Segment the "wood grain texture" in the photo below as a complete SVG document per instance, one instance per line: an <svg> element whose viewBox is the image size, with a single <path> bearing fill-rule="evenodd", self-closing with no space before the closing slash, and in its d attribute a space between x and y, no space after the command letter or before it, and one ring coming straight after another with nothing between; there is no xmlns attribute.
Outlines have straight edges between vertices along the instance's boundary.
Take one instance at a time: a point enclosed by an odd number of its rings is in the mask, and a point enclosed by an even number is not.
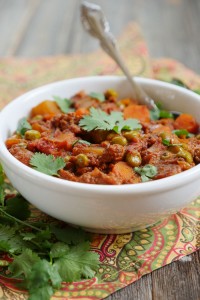
<svg viewBox="0 0 200 300"><path fill-rule="evenodd" d="M185 259L174 262L147 275L146 275L139 280L125 288L106 298L106 300L200 300L200 251L199 251L187 257L188 261Z"/></svg>
<svg viewBox="0 0 200 300"><path fill-rule="evenodd" d="M35 57L47 55L54 55L66 53L73 53L77 52L84 53L95 50L99 47L97 41L89 37L84 31L81 25L79 7L81 0L0 0L0 56L14 55L21 57ZM200 0L194 0L93 0L93 2L101 5L110 23L111 29L115 36L119 35L125 25L131 21L137 21L140 25L147 41L150 51L151 56L156 57L171 57L177 59L195 71L200 72L200 61L199 57L200 47L200 40L199 36L200 28ZM192 261L178 261L173 263L150 274L143 277L138 281L108 297L106 300L200 300L200 251L189 256Z"/></svg>
<svg viewBox="0 0 200 300"><path fill-rule="evenodd" d="M30 57L78 52L84 53L98 49L98 42L87 35L82 28L80 20L79 6L82 0L0 0L0 56L11 55ZM147 1L143 0L93 0L93 2L101 5L106 15L110 22L111 28L115 36L119 35L125 25L132 20L137 21L140 25L147 41L150 50L150 54L154 57L171 57L177 59L199 73L200 67L200 60L198 59L200 50L200 37L199 39L200 25L199 19L200 11L200 0L151 0Z"/></svg>

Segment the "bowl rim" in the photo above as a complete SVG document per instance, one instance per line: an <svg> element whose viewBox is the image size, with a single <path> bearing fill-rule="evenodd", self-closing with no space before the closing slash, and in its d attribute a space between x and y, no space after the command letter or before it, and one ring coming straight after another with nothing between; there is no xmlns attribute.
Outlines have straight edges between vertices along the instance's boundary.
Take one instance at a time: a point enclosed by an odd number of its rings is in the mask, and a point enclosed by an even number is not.
<svg viewBox="0 0 200 300"><path fill-rule="evenodd" d="M27 179L27 175L31 180L34 180L34 184L41 186L46 186L49 190L59 189L63 191L76 192L80 191L85 193L106 194L118 195L127 194L154 194L163 191L171 190L193 181L197 178L200 173L200 165L195 166L190 169L175 175L158 180L134 184L113 185L93 184L75 182L47 175L33 169L25 165L19 161L13 156L10 153L7 149L3 140L0 134L0 158L4 166L4 164L17 175L19 175L25 179ZM16 98L4 107L0 113L0 116L5 114L12 106L16 105L21 101L30 96L40 94L44 89L48 90L50 88L74 81L93 81L118 80L120 81L126 77L122 76L89 76L87 77L80 77L58 81L38 87ZM137 82L151 85L156 83L157 86L163 86L172 90L181 91L187 95L197 99L200 104L200 96L191 91L175 85L157 80L145 78L140 78L136 77ZM1 119L0 121L0 133L1 131Z"/></svg>

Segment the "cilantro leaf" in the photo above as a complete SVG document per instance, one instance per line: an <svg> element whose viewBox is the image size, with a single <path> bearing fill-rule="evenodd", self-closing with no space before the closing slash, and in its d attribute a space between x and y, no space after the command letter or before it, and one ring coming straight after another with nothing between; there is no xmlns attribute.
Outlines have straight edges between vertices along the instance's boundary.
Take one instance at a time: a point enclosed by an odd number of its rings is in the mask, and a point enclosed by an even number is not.
<svg viewBox="0 0 200 300"><path fill-rule="evenodd" d="M32 127L29 122L28 122L26 118L22 118L18 123L17 132L19 134L22 136L24 136L25 132L28 130L32 129Z"/></svg>
<svg viewBox="0 0 200 300"><path fill-rule="evenodd" d="M166 139L162 139L162 141L163 145L167 146L171 146L172 144L171 145L170 140Z"/></svg>
<svg viewBox="0 0 200 300"><path fill-rule="evenodd" d="M51 258L58 258L63 256L67 254L68 253L70 248L69 247L69 246L64 243L60 242L58 242L54 244L51 249L50 254Z"/></svg>
<svg viewBox="0 0 200 300"><path fill-rule="evenodd" d="M77 229L72 227L65 228L61 228L54 225L52 225L51 228L52 231L58 240L67 244L77 245L78 244L85 241L85 240L89 240L90 237L89 234L81 229Z"/></svg>
<svg viewBox="0 0 200 300"><path fill-rule="evenodd" d="M4 241L3 240L7 241L13 237L16 231L16 228L15 227L11 227L6 225L0 224L0 241Z"/></svg>
<svg viewBox="0 0 200 300"><path fill-rule="evenodd" d="M180 129L178 130L173 130L172 132L178 136L178 137L182 136L186 136L186 138L189 138L194 136L194 135L190 133L185 129Z"/></svg>
<svg viewBox="0 0 200 300"><path fill-rule="evenodd" d="M4 183L5 176L4 173L2 165L0 163L0 185Z"/></svg>
<svg viewBox="0 0 200 300"><path fill-rule="evenodd" d="M31 223L29 220L25 221L30 215L28 203L21 195L17 194L16 196L0 203L0 252L7 252L13 260L11 263L4 260L0 260L0 265L7 269L13 277L22 279L21 287L28 289L29 295L29 300L39 300L37 299L49 300L56 290L61 287L61 282L65 280L72 281L75 279L90 278L94 276L99 263L98 255L90 251L89 235L80 229L61 227L56 224L50 225L44 222L37 222ZM2 168L0 168L0 178L2 178L0 187L3 194L6 187ZM51 156L53 162L56 160Z"/></svg>
<svg viewBox="0 0 200 300"><path fill-rule="evenodd" d="M9 252L11 248L11 246L9 242L5 240L2 240L0 243L0 253L1 251L4 252Z"/></svg>
<svg viewBox="0 0 200 300"><path fill-rule="evenodd" d="M63 113L68 113L73 111L75 110L69 107L72 105L72 101L71 100L66 98L62 98L58 96L54 96L53 98Z"/></svg>
<svg viewBox="0 0 200 300"><path fill-rule="evenodd" d="M123 120L117 123L117 125L115 125L113 129L116 133L120 133L123 130L131 130L140 129L141 127L141 125L140 125L138 120L136 119L126 119L128 120Z"/></svg>
<svg viewBox="0 0 200 300"><path fill-rule="evenodd" d="M10 253L19 252L23 247L23 241L17 236L16 235L17 229L18 231L18 226L15 225L11 227L11 226L0 224L0 249L1 251L5 251L5 250ZM6 250L5 248L6 246Z"/></svg>
<svg viewBox="0 0 200 300"><path fill-rule="evenodd" d="M76 246L72 247L68 253L55 261L55 264L61 277L67 282L77 281L81 279L84 275L85 278L90 278L94 276L94 270L95 270L99 260L98 254L93 252L89 252L90 246L90 245L87 241Z"/></svg>
<svg viewBox="0 0 200 300"><path fill-rule="evenodd" d="M169 118L174 119L174 117L172 113L168 111L162 110L160 110L160 116L161 120L163 118Z"/></svg>
<svg viewBox="0 0 200 300"><path fill-rule="evenodd" d="M36 300L40 299L45 300L49 300L50 298L53 294L55 289L59 289L61 286L62 279L59 274L55 265L51 265L50 263L45 260L39 260L39 261L35 263L31 269L29 274L28 275L27 286L29 291L30 297L29 295L29 300Z"/></svg>
<svg viewBox="0 0 200 300"><path fill-rule="evenodd" d="M5 194L3 186L1 184L0 189L0 205L4 206L5 196Z"/></svg>
<svg viewBox="0 0 200 300"><path fill-rule="evenodd" d="M160 109L158 108L156 109L150 110L150 116L151 120L158 120L160 117Z"/></svg>
<svg viewBox="0 0 200 300"><path fill-rule="evenodd" d="M129 130L141 129L141 125L137 119L130 119L124 120L123 115L121 112L112 112L110 115L103 111L99 109L96 109L92 107L90 110L90 115L85 116L80 120L79 124L83 129L87 131L98 130L113 130L118 133L122 130L124 129Z"/></svg>
<svg viewBox="0 0 200 300"><path fill-rule="evenodd" d="M196 94L200 95L200 90L198 88L197 90L193 90L193 92L198 93Z"/></svg>
<svg viewBox="0 0 200 300"><path fill-rule="evenodd" d="M40 299L45 300L49 300L54 293L54 291L52 287L53 286L50 286L47 282L46 285L40 287L36 289L35 290L32 286L31 288L29 287L30 292L30 296L29 296L28 300L36 300Z"/></svg>
<svg viewBox="0 0 200 300"><path fill-rule="evenodd" d="M14 197L8 200L7 199L6 206L6 212L11 215L21 220L27 220L30 215L30 211L28 202L19 194Z"/></svg>
<svg viewBox="0 0 200 300"><path fill-rule="evenodd" d="M47 155L43 153L36 152L32 157L30 161L31 166L36 170L45 174L49 175L53 175L58 176L58 173L57 173L59 170L64 168L66 163L62 157L54 158L54 156L52 155Z"/></svg>
<svg viewBox="0 0 200 300"><path fill-rule="evenodd" d="M162 139L163 146L164 145L168 147L173 146L180 146L183 144L171 144L170 140L168 139Z"/></svg>
<svg viewBox="0 0 200 300"><path fill-rule="evenodd" d="M22 233L21 234L21 235L24 241L30 241L34 239L35 237L36 239L36 234L35 234L32 232L24 232Z"/></svg>
<svg viewBox="0 0 200 300"><path fill-rule="evenodd" d="M148 164L143 167L136 167L134 168L135 172L139 174L140 175L141 175L142 182L145 182L151 180L157 173L157 168L155 166Z"/></svg>
<svg viewBox="0 0 200 300"><path fill-rule="evenodd" d="M91 98L96 99L100 102L104 102L105 101L105 97L103 93L101 93L91 92L89 95Z"/></svg>
<svg viewBox="0 0 200 300"><path fill-rule="evenodd" d="M22 275L22 274L27 278L31 271L32 266L37 262L40 260L39 256L31 250L29 249L25 249L21 254L14 258L13 262L11 263L9 267L9 271L11 272L13 277L18 277Z"/></svg>
<svg viewBox="0 0 200 300"><path fill-rule="evenodd" d="M174 117L172 113L168 111L164 110L161 110L161 109L157 107L158 108L150 111L150 116L151 120L156 120L164 118L170 118L174 119ZM160 107L160 104L159 105Z"/></svg>
<svg viewBox="0 0 200 300"><path fill-rule="evenodd" d="M171 83L181 87L186 87L184 88L188 89L188 87L182 80L175 78L174 78L169 82Z"/></svg>

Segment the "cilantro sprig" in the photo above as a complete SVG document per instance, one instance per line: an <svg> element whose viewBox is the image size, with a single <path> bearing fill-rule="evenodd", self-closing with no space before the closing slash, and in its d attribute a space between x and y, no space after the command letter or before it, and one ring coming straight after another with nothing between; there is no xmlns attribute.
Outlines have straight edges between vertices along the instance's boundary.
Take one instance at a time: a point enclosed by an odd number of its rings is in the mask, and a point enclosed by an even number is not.
<svg viewBox="0 0 200 300"><path fill-rule="evenodd" d="M30 130L31 128L32 130L32 127L29 122L28 122L26 118L21 118L23 119L19 120L17 128L17 131L16 132L22 136L24 136L26 131Z"/></svg>
<svg viewBox="0 0 200 300"><path fill-rule="evenodd" d="M69 107L72 105L72 101L70 99L66 98L62 98L58 96L53 96L53 98L63 113L67 113L72 112L75 110Z"/></svg>
<svg viewBox="0 0 200 300"><path fill-rule="evenodd" d="M54 158L54 156L52 155L47 155L43 153L36 152L31 158L30 161L31 166L36 170L40 172L45 174L54 176L58 176L58 172L59 170L64 168L66 163L65 162L63 158L61 157Z"/></svg>
<svg viewBox="0 0 200 300"><path fill-rule="evenodd" d="M156 109L150 111L150 114L151 120L158 120L164 118L169 118L174 119L174 117L172 113L168 111L164 110L161 109L160 104L159 106L158 104Z"/></svg>
<svg viewBox="0 0 200 300"><path fill-rule="evenodd" d="M120 133L123 130L132 130L141 129L142 127L138 120L136 119L128 119L124 120L123 115L121 112L111 112L111 114L107 114L107 113L99 109L96 109L92 107L90 110L90 115L85 116L80 120L79 124L83 129L87 131L98 130L108 130L106 131L112 130L116 132L116 133Z"/></svg>
<svg viewBox="0 0 200 300"><path fill-rule="evenodd" d="M173 130L172 132L178 136L178 137L185 136L187 138L193 137L195 135L190 133L185 129L180 129L178 130Z"/></svg>
<svg viewBox="0 0 200 300"><path fill-rule="evenodd" d="M37 299L49 300L56 290L60 288L63 281L70 282L94 277L99 263L99 258L97 253L91 251L90 246L90 235L80 229L71 228L60 224L58 221L51 224L40 221L33 223L29 219L30 213L30 208L28 203L22 196L18 194L13 198L6 200L6 192L3 188L4 200L0 205L0 253L6 253L10 256L11 260L0 260L0 264L5 270L10 272L10 276L14 278L19 278L23 280L21 284L23 288L28 290L29 294L29 300L39 300ZM0 177L1 187L6 186L5 177L1 176L1 165L0 168Z"/></svg>
<svg viewBox="0 0 200 300"><path fill-rule="evenodd" d="M99 101L100 102L104 102L105 100L105 95L102 93L91 92L89 95L90 97Z"/></svg>
<svg viewBox="0 0 200 300"><path fill-rule="evenodd" d="M182 144L181 143L177 143L173 144L170 142L170 139L162 139L163 146L164 145L168 147L173 146L182 146Z"/></svg>
<svg viewBox="0 0 200 300"><path fill-rule="evenodd" d="M141 175L142 182L146 182L150 180L156 175L157 175L157 170L156 166L150 165L152 164L148 164L143 167L136 167L134 168L135 172L139 174L140 175Z"/></svg>

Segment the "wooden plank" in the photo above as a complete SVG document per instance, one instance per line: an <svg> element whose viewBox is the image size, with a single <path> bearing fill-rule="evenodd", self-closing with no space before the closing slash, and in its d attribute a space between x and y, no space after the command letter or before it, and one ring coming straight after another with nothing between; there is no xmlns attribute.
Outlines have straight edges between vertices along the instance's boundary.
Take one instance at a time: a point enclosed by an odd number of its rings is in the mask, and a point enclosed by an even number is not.
<svg viewBox="0 0 200 300"><path fill-rule="evenodd" d="M29 4L26 14L24 14L20 21L18 28L17 33L13 38L9 47L6 53L6 55L11 56L15 54L20 46L21 43L26 33L27 28L38 8L41 0L32 0L28 2Z"/></svg>
<svg viewBox="0 0 200 300"><path fill-rule="evenodd" d="M98 42L87 35L81 27L79 7L80 1L76 0L43 0L34 18L34 13L33 4L40 0L0 0L0 55L13 54L20 56L27 56L31 57L36 56L79 52L84 53L98 49ZM138 0L100 0L92 0L96 3L100 3L110 23L111 29L116 37L127 23L131 21L139 21L150 49L150 53L155 57L165 56L172 57L181 61L196 71L200 71L200 62L198 59L200 48L199 32L200 28L199 16L200 12L200 2L196 0L189 2L186 0L154 0L150 1Z"/></svg>
<svg viewBox="0 0 200 300"><path fill-rule="evenodd" d="M173 263L152 273L153 298L153 299L158 300L168 299L179 300L200 300L200 251L199 251L179 261Z"/></svg>
<svg viewBox="0 0 200 300"><path fill-rule="evenodd" d="M116 292L110 296L105 299L108 300L152 300L152 283L151 276L149 275L143 277L139 280L123 289L120 290Z"/></svg>
<svg viewBox="0 0 200 300"><path fill-rule="evenodd" d="M18 33L18 31L19 25L21 21L25 16L29 10L30 6L30 1L22 0L11 1L9 0L0 0L0 55L7 55L8 51L16 37Z"/></svg>
<svg viewBox="0 0 200 300"><path fill-rule="evenodd" d="M105 299L108 300L151 300L172 300L200 300L200 251L197 252L185 257L180 260L170 264L151 273L143 277L139 280L123 289L118 291Z"/></svg>
<svg viewBox="0 0 200 300"><path fill-rule="evenodd" d="M127 0L109 0L111 1L101 0L101 4L98 0L93 0L94 3L100 4L109 21L111 29L115 36L119 35L128 22L132 21L136 21L140 24L150 50L150 54L154 57L171 57L180 61L198 72L200 69L200 62L198 59L200 47L199 31L200 27L199 17L200 11L200 4L198 0L190 2L186 0L163 0L159 1ZM83 31L79 18L79 13L77 9L75 16L76 22L72 28L71 41L67 48L67 52L70 53L78 52L85 53L98 49L98 42Z"/></svg>
<svg viewBox="0 0 200 300"><path fill-rule="evenodd" d="M68 40L70 29L73 24L72 20L73 18L73 12L76 6L77 0L43 0L36 14L29 24L26 34L21 44L17 50L15 55L22 56L32 56L30 57L45 55L51 55L60 53L64 52L67 44L71 42Z"/></svg>

